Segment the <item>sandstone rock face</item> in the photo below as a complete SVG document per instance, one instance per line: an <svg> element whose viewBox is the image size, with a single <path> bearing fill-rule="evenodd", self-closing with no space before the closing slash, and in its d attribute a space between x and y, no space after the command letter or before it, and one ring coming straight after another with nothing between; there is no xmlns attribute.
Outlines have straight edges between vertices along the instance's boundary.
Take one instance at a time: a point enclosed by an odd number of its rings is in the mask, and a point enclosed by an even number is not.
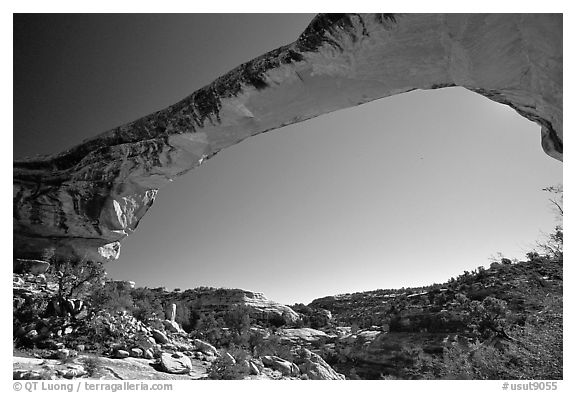
<svg viewBox="0 0 576 393"><path fill-rule="evenodd" d="M286 323L293 323L299 320L301 316L289 307L268 299L263 293L249 291L241 289L214 289L208 288L206 289L198 288L177 294L169 294L166 301L183 301L193 305L193 309L201 314L212 312L216 313L230 311L239 306L246 307L251 318L258 320L268 320L275 318L282 320Z"/></svg>
<svg viewBox="0 0 576 393"><path fill-rule="evenodd" d="M51 156L15 161L13 171L13 203L14 257L39 260L48 250L58 257L83 257L96 260L110 260L118 257L121 240L135 230L139 222L153 203L159 188L202 163L221 150L251 136L337 110L416 89L434 89L453 86L461 86L514 109L521 115L541 125L543 150L561 161L563 148L562 111L562 14L330 14L317 16L295 42L272 51L240 66L172 106L99 135L65 152Z"/></svg>
<svg viewBox="0 0 576 393"><path fill-rule="evenodd" d="M310 328L294 328L290 329L280 329L275 333L280 337L280 341L293 344L313 344L330 341L336 338L334 336L330 336L322 331Z"/></svg>

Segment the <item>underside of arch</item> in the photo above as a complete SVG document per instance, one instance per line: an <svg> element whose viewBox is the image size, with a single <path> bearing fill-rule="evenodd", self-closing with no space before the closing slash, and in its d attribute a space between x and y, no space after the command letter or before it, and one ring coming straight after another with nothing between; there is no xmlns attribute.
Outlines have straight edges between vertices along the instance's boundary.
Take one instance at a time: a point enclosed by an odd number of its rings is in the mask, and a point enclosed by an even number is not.
<svg viewBox="0 0 576 393"><path fill-rule="evenodd" d="M341 109L412 90L461 86L514 109L522 116L541 125L543 150L554 159L562 160L563 147L562 112L562 14L322 14L317 16L294 43L276 49L238 67L172 106L106 132L60 154L16 161L13 168L13 222L15 258L40 259L50 256L75 259L109 260L118 258L121 239L132 233L153 202L159 188L202 163L223 149L249 137Z"/></svg>

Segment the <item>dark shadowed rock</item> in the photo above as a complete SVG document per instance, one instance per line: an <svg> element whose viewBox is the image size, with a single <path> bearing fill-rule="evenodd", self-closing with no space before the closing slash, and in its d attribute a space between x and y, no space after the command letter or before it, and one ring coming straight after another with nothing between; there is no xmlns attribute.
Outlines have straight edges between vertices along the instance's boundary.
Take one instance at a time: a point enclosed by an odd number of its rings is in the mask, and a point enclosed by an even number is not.
<svg viewBox="0 0 576 393"><path fill-rule="evenodd" d="M113 354L113 357L118 359L122 359L126 358L130 356L130 354L128 351L119 349L117 350L115 350Z"/></svg>
<svg viewBox="0 0 576 393"><path fill-rule="evenodd" d="M51 265L47 262L39 260L21 259L13 259L13 272L19 274L29 273L31 274L38 275L42 274L46 272Z"/></svg>

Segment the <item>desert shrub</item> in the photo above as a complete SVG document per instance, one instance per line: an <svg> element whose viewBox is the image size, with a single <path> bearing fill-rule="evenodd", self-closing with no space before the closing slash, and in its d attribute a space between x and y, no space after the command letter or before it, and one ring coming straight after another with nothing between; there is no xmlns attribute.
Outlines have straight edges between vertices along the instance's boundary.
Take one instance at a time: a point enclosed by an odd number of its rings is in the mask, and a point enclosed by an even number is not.
<svg viewBox="0 0 576 393"><path fill-rule="evenodd" d="M267 355L277 356L286 360L293 361L295 356L293 352L293 347L289 344L283 344L280 339L280 337L274 334L272 334L265 338L261 338L254 341L254 345L250 346L252 347L254 356L269 356Z"/></svg>
<svg viewBox="0 0 576 393"><path fill-rule="evenodd" d="M222 329L226 326L221 316L217 318L216 314L213 310L212 312L202 314L199 319L196 325L196 329L190 333L192 337L202 339L218 346L227 346L223 341L227 341L226 331Z"/></svg>
<svg viewBox="0 0 576 393"><path fill-rule="evenodd" d="M286 322L285 318L281 315L273 313L274 314L267 314L265 318L261 323L266 327L275 328L279 328L285 325L287 323Z"/></svg>
<svg viewBox="0 0 576 393"><path fill-rule="evenodd" d="M223 318L226 327L241 335L249 333L251 324L251 319L249 315L250 309L249 307L242 305L237 305L230 310L224 313Z"/></svg>
<svg viewBox="0 0 576 393"><path fill-rule="evenodd" d="M117 347L125 347L130 343L132 339L138 335L138 330L135 318L127 313L110 313L105 310L100 310L92 316L89 320L85 321L82 331L83 335L91 340L93 349L97 351L104 351L110 349L112 346Z"/></svg>
<svg viewBox="0 0 576 393"><path fill-rule="evenodd" d="M542 311L528 318L523 326L516 325L511 327L508 332L509 338L505 338L495 335L483 342L477 341L473 343L463 341L447 346L441 357L427 355L423 353L418 354L412 368L407 372L412 375L417 375L424 379L535 379L539 380L562 379L563 375L562 363L563 353L562 312L561 298L552 296L545 301L545 305Z"/></svg>
<svg viewBox="0 0 576 393"><path fill-rule="evenodd" d="M545 188L542 191L548 192L550 196L549 201L556 218L557 224L552 232L545 235L544 240L536 242L536 250L535 250L527 256L531 261L535 255L541 255L557 262L563 262L563 188L562 183L558 185Z"/></svg>
<svg viewBox="0 0 576 393"><path fill-rule="evenodd" d="M82 365L83 363L84 368L87 373L87 377L96 377L100 372L103 367L102 362L98 357L93 356L89 356L81 359Z"/></svg>
<svg viewBox="0 0 576 393"><path fill-rule="evenodd" d="M58 285L57 295L59 300L63 300L72 298L81 299L85 299L89 297L94 290L94 287L99 287L103 282L105 275L105 271L102 263L88 260L73 261L68 259L64 260L60 259L52 259L48 274Z"/></svg>
<svg viewBox="0 0 576 393"><path fill-rule="evenodd" d="M133 310L133 302L129 291L118 287L117 286L108 284L97 288L90 294L90 301L92 305L97 305L100 310L104 310L110 313L114 313Z"/></svg>
<svg viewBox="0 0 576 393"><path fill-rule="evenodd" d="M223 356L214 361L208 371L208 378L215 380L236 380L243 379L249 374L249 370L245 366L244 360L248 360L252 357L244 350L233 346L226 351L235 358L236 363L232 363Z"/></svg>
<svg viewBox="0 0 576 393"><path fill-rule="evenodd" d="M135 288L130 291L130 295L133 303L131 309L132 315L137 319L144 322L150 319L155 318L165 319L165 315L164 308L160 299L157 293L148 288Z"/></svg>
<svg viewBox="0 0 576 393"><path fill-rule="evenodd" d="M177 313L176 322L187 332L192 332L196 328L201 317L201 314L196 310L187 306L182 306L186 308L181 314L179 310Z"/></svg>
<svg viewBox="0 0 576 393"><path fill-rule="evenodd" d="M47 298L27 298L16 307L13 308L13 321L18 323L20 325L36 321L40 318L46 314L48 307L49 302Z"/></svg>
<svg viewBox="0 0 576 393"><path fill-rule="evenodd" d="M562 297L558 296L547 296L543 302L543 310L527 318L524 326L516 326L510 333L512 340L508 351L517 354L518 360L510 372L512 379L562 379L563 371L563 330Z"/></svg>

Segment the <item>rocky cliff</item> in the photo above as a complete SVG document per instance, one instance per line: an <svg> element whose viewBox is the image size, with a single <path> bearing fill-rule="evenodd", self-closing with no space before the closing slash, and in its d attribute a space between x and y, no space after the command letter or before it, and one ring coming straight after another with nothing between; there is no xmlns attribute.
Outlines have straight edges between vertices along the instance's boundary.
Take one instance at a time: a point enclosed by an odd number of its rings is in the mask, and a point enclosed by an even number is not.
<svg viewBox="0 0 576 393"><path fill-rule="evenodd" d="M213 312L218 314L219 313L230 311L237 307L242 307L249 310L250 316L256 320L267 320L275 318L281 319L286 323L294 323L300 319L299 315L289 307L268 299L263 293L255 292L239 289L229 289L197 288L178 293L172 292L168 292L162 297L165 303L176 302L185 304L191 309L201 314Z"/></svg>
<svg viewBox="0 0 576 393"><path fill-rule="evenodd" d="M513 263L508 259L503 259L501 263L493 262L490 267L467 272L442 284L434 284L427 287L378 290L324 297L311 302L307 307L331 310L333 317L332 323L336 325L337 339L323 346L321 353L337 371L349 376L357 373L361 379L378 379L387 374L402 378L415 378L404 372L414 365L414 351L441 358L446 351L466 343L482 341L484 346L489 345L497 346L500 339L505 343L514 342L524 349L509 350L521 362L535 361L532 372L545 372L550 379L562 378L562 309L563 275L562 259L552 259L538 255L527 261ZM515 338L494 336L494 331L487 328L486 319L481 322L475 319L482 308L493 321L500 318L504 331L516 334ZM490 308L488 299L499 299L505 308ZM507 365L504 369L511 373L515 366ZM522 352L529 347L532 353ZM416 378L426 378L422 374ZM483 329L491 330L487 334Z"/></svg>
<svg viewBox="0 0 576 393"><path fill-rule="evenodd" d="M63 153L13 162L13 204L14 256L26 259L40 259L46 256L106 260L118 258L121 239L132 233L153 202L159 188L202 163L221 150L251 136L315 117L325 113L413 90L461 86L514 109L521 115L541 125L543 151L561 161L563 147L562 114L562 15L530 14L328 14L317 16L295 42L272 51L238 67L172 106L94 137Z"/></svg>

